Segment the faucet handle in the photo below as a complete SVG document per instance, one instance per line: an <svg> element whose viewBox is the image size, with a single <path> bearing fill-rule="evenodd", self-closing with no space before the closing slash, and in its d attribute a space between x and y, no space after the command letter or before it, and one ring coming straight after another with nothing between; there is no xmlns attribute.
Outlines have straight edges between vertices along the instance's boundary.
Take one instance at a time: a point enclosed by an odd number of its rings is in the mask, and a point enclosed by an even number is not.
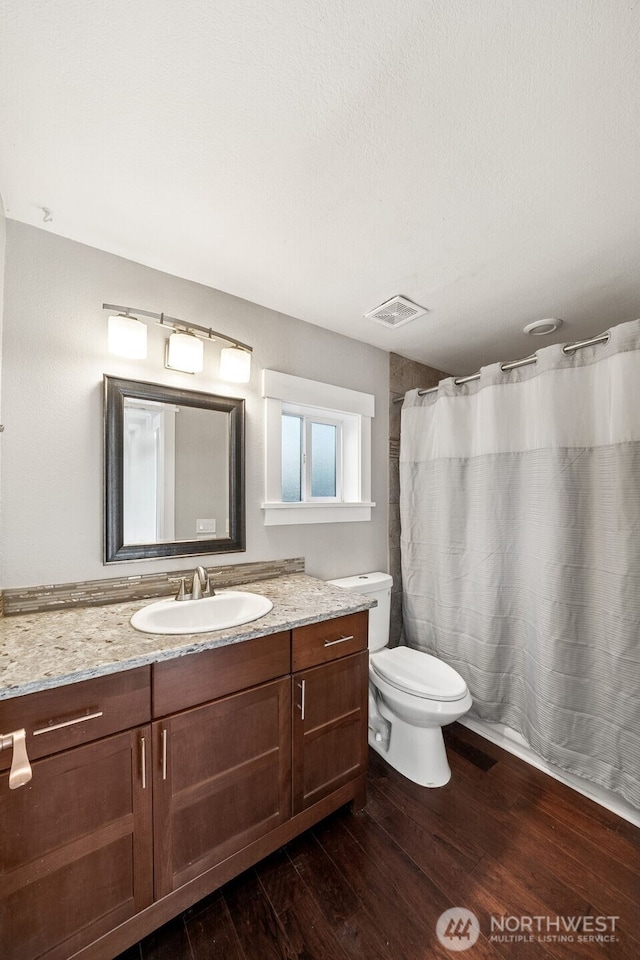
<svg viewBox="0 0 640 960"><path fill-rule="evenodd" d="M176 596L175 595L175 600L180 601L188 600L189 596L186 589L185 577L180 577L178 578L169 578L169 581L175 583L179 582L180 584L178 592Z"/></svg>

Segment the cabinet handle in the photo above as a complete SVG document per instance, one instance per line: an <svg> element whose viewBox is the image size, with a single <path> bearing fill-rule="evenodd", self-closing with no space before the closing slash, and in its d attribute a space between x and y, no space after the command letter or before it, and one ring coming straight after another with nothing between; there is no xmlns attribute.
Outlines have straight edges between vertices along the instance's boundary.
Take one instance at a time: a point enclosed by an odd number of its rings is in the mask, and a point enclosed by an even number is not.
<svg viewBox="0 0 640 960"><path fill-rule="evenodd" d="M355 638L352 634L351 636L341 637L335 640L329 641L324 641L324 646L327 647L337 644L352 640Z"/></svg>
<svg viewBox="0 0 640 960"><path fill-rule="evenodd" d="M162 756L161 760L162 770L162 779L165 780L167 779L167 731L164 727L161 734L162 748Z"/></svg>
<svg viewBox="0 0 640 960"><path fill-rule="evenodd" d="M141 773L141 781L142 789L146 789L146 738L141 736L140 741L140 751Z"/></svg>
<svg viewBox="0 0 640 960"><path fill-rule="evenodd" d="M66 721L60 722L56 724L51 724L46 727L37 729L33 731L33 736L44 734L68 727L104 716L102 710L91 714L87 714L83 716Z"/></svg>
<svg viewBox="0 0 640 960"><path fill-rule="evenodd" d="M306 690L306 680L300 680L299 686L301 691L300 703L296 705L301 712L301 720L305 720L305 712Z"/></svg>
<svg viewBox="0 0 640 960"><path fill-rule="evenodd" d="M28 783L32 778L32 770L29 762L26 745L26 730L22 728L5 735L0 734L0 750L13 748L13 752L9 778L9 789L16 789Z"/></svg>

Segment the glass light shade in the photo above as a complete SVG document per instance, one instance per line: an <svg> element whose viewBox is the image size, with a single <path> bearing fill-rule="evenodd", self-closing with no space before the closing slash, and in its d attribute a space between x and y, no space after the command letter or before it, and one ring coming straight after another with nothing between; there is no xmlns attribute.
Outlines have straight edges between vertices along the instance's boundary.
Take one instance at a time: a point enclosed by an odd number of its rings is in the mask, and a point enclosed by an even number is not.
<svg viewBox="0 0 640 960"><path fill-rule="evenodd" d="M220 369L219 374L221 379L232 382L244 383L249 382L251 371L251 353L245 350L234 347L221 349L220 362Z"/></svg>
<svg viewBox="0 0 640 960"><path fill-rule="evenodd" d="M166 364L167 368L178 370L189 373L195 373L203 371L204 346L202 340L192 334L184 333L174 333L168 338L167 345Z"/></svg>
<svg viewBox="0 0 640 960"><path fill-rule="evenodd" d="M108 317L108 350L111 354L132 359L145 359L147 355L147 328L145 323L135 318L122 315L116 315Z"/></svg>

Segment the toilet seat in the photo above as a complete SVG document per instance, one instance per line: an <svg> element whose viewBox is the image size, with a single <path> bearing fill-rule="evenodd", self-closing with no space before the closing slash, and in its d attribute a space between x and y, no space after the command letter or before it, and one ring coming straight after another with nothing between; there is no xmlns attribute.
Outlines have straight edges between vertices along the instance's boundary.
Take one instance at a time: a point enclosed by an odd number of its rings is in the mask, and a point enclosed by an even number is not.
<svg viewBox="0 0 640 960"><path fill-rule="evenodd" d="M468 692L466 683L455 670L435 657L421 651L402 646L393 649L385 648L371 655L370 663L375 673L392 686L402 691L425 699L445 701L456 701L464 698Z"/></svg>

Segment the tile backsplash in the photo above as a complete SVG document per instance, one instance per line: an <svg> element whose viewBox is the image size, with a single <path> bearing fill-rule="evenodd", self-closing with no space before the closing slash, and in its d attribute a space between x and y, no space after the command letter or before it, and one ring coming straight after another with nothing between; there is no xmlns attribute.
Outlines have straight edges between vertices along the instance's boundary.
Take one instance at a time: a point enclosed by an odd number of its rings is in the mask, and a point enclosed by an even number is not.
<svg viewBox="0 0 640 960"><path fill-rule="evenodd" d="M191 569L152 574L58 584L6 589L0 593L0 615L6 616L80 607L95 606L168 596L177 593L176 578L191 576ZM214 588L233 586L294 573L304 573L305 558L295 558L206 567Z"/></svg>

